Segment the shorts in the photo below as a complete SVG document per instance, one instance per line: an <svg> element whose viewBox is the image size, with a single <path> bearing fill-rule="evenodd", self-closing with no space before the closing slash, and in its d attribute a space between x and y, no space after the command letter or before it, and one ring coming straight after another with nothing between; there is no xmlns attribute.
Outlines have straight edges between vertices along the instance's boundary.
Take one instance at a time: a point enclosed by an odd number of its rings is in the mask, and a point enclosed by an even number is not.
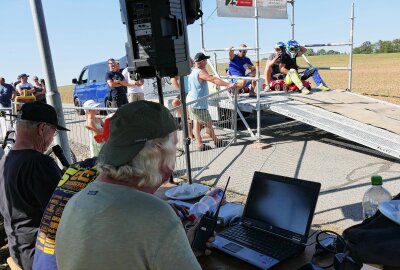
<svg viewBox="0 0 400 270"><path fill-rule="evenodd" d="M209 109L199 109L191 108L190 110L193 116L194 120L196 120L203 123L207 123L212 121L211 116L208 110Z"/></svg>
<svg viewBox="0 0 400 270"><path fill-rule="evenodd" d="M141 100L144 100L144 93L128 93L128 101L129 103Z"/></svg>
<svg viewBox="0 0 400 270"><path fill-rule="evenodd" d="M236 84L238 80L245 80L244 88L245 87L246 87L250 85L251 83L251 79L242 79L236 78L238 79L234 78L231 78L229 81L234 84L235 82Z"/></svg>

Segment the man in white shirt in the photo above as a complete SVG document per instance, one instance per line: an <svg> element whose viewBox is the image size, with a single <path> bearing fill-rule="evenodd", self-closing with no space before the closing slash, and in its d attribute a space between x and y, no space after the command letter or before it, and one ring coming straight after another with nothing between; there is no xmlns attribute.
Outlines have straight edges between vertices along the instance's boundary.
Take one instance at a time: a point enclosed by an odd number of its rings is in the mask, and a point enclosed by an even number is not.
<svg viewBox="0 0 400 270"><path fill-rule="evenodd" d="M128 99L129 103L141 100L144 100L144 89L143 85L145 81L141 80L136 81L132 79L131 78L130 74L127 67L122 72L123 75L125 79L128 83L127 87L127 91Z"/></svg>
<svg viewBox="0 0 400 270"><path fill-rule="evenodd" d="M21 83L17 84L16 89L19 95L22 95L24 90L28 91L27 92L27 94L32 95L35 91L33 85L27 82L29 75L28 75L24 73L18 76L18 80L20 80L20 82Z"/></svg>

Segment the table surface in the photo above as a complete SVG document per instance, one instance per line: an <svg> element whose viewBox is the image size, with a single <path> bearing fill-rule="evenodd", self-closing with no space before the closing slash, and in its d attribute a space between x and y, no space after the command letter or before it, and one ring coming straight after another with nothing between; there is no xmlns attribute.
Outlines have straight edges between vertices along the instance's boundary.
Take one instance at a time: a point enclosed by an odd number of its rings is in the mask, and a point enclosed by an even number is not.
<svg viewBox="0 0 400 270"><path fill-rule="evenodd" d="M203 269L208 270L214 269L223 270L240 270L253 270L260 269L253 266L248 263L213 248L211 255L207 256L202 256L198 257L198 260L201 265ZM273 268L275 270L289 270L287 269L295 270L299 268L307 263L311 261L315 249L314 244L306 247L305 251L301 254L295 257L282 262ZM169 184L169 183L162 186L156 193L157 196L165 200L169 199L164 195L166 190L176 185ZM328 265L333 261L333 256L329 256L324 262L321 262L322 265ZM315 239L315 233L308 242L312 244ZM196 200L194 201L187 201L190 203L194 203Z"/></svg>

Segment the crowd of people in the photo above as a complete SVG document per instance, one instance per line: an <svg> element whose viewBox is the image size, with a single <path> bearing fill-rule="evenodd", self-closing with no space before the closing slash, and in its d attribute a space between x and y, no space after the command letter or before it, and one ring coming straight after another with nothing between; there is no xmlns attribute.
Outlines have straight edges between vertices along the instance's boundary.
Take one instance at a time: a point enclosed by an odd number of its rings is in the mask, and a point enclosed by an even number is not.
<svg viewBox="0 0 400 270"><path fill-rule="evenodd" d="M46 103L46 88L44 79L40 79L36 76L33 76L33 84L28 82L29 75L23 73L17 76L17 81L11 84L7 83L4 77L0 77L0 108L7 108L11 107L11 102L16 100L16 97L21 96L34 96L36 100L42 102Z"/></svg>

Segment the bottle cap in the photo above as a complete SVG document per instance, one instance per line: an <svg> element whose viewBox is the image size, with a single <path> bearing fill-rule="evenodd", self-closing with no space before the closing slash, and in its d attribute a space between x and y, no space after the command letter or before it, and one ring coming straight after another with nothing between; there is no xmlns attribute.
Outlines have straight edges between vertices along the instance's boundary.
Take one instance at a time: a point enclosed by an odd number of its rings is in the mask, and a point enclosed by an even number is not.
<svg viewBox="0 0 400 270"><path fill-rule="evenodd" d="M382 185L382 177L378 175L375 175L371 177L371 181L372 185Z"/></svg>

